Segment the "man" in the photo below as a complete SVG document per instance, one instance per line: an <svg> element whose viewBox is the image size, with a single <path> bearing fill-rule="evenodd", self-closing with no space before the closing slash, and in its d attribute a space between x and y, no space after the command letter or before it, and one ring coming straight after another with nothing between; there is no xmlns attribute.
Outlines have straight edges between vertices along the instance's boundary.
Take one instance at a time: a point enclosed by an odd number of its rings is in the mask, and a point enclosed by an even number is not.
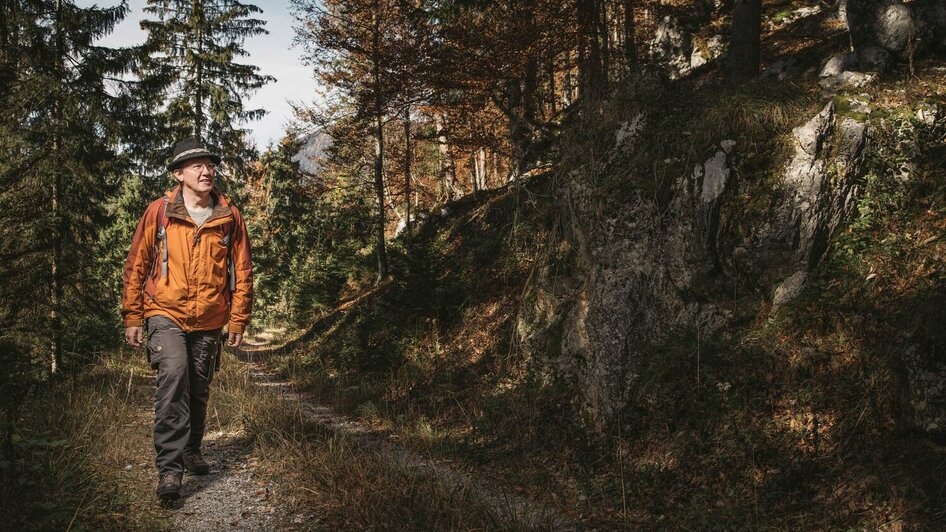
<svg viewBox="0 0 946 532"><path fill-rule="evenodd" d="M127 344L137 347L143 345L145 321L148 332L147 347L150 365L157 370L155 398L154 442L159 476L157 495L164 500L179 497L184 468L194 474L207 474L210 468L200 453L210 384L218 362L222 327L228 327L227 346L238 347L250 317L252 301L252 274L250 246L242 215L214 185L216 166L221 158L203 147L198 139L190 138L176 144L168 169L178 181L178 186L150 204L139 222L124 268L122 310Z"/></svg>

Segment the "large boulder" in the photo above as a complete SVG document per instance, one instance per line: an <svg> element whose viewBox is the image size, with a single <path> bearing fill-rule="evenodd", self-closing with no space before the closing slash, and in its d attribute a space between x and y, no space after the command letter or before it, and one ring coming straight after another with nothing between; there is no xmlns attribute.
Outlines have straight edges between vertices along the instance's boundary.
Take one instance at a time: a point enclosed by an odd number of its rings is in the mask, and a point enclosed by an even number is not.
<svg viewBox="0 0 946 532"><path fill-rule="evenodd" d="M857 52L871 48L884 50L900 60L908 60L915 54L931 48L946 48L946 3L942 0L918 0L907 5L900 0L859 0L848 5L846 15L852 43ZM865 70L869 69L869 65L862 64L861 68Z"/></svg>
<svg viewBox="0 0 946 532"><path fill-rule="evenodd" d="M860 0L847 5L847 21L851 37L855 50L876 46L884 49L902 59L907 59L915 42L917 31L917 23L912 9L899 0Z"/></svg>

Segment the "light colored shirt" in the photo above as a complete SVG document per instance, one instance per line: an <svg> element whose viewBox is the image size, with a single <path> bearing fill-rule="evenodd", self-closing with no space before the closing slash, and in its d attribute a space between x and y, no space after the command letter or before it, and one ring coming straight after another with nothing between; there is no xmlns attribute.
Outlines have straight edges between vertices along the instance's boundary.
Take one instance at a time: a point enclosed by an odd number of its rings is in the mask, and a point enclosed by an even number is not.
<svg viewBox="0 0 946 532"><path fill-rule="evenodd" d="M209 218L213 211L213 205L211 204L204 208L192 209L184 205L189 215L195 224L198 228Z"/></svg>

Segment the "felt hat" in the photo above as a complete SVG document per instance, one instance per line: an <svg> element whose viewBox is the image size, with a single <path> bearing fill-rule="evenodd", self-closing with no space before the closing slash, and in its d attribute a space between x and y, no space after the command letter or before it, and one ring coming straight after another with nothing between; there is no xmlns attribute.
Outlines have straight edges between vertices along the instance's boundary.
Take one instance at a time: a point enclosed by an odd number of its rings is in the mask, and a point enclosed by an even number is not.
<svg viewBox="0 0 946 532"><path fill-rule="evenodd" d="M215 165L219 165L221 161L220 156L212 153L204 147L200 140L194 136L180 141L174 146L172 156L170 161L167 165L167 170L172 171L178 168L185 162L192 159L204 157L210 158Z"/></svg>

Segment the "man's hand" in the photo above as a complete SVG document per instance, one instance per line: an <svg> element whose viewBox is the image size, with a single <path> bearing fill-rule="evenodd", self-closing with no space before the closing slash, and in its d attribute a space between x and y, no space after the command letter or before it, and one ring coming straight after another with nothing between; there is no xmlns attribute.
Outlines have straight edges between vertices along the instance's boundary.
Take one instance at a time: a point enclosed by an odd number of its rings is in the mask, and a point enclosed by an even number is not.
<svg viewBox="0 0 946 532"><path fill-rule="evenodd" d="M238 347L242 341L243 335L239 333L229 332L228 335L227 346L232 347Z"/></svg>
<svg viewBox="0 0 946 532"><path fill-rule="evenodd" d="M143 327L137 326L139 327L127 327L125 330L125 338L128 345L135 347L139 347L142 345L144 338L144 334Z"/></svg>

